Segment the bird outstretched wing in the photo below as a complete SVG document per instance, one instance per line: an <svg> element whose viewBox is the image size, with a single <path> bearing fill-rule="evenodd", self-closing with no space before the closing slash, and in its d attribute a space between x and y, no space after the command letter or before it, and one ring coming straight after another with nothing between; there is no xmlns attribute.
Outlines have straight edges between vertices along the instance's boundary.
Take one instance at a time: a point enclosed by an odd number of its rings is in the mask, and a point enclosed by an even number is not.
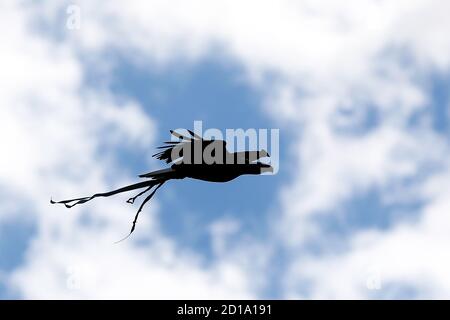
<svg viewBox="0 0 450 320"><path fill-rule="evenodd" d="M173 162L185 156L183 151L190 147L190 150L194 150L194 144L199 142L202 146L202 150L208 145L213 142L217 142L219 140L211 140L203 139L202 137L190 130L187 130L190 136L187 136L173 130L170 130L171 135L179 139L179 141L168 141L163 143L166 144L157 148L162 150L152 156L159 160L164 161L168 164Z"/></svg>
<svg viewBox="0 0 450 320"><path fill-rule="evenodd" d="M190 144L195 140L202 140L202 138L195 134L191 131L188 131L191 137L186 136L173 130L170 130L171 135L181 140L178 141L168 141L163 143L166 144L157 148L163 150L151 156L157 159L164 161L168 164L178 159L174 159L175 155L183 156L183 148ZM180 151L176 153L174 151Z"/></svg>

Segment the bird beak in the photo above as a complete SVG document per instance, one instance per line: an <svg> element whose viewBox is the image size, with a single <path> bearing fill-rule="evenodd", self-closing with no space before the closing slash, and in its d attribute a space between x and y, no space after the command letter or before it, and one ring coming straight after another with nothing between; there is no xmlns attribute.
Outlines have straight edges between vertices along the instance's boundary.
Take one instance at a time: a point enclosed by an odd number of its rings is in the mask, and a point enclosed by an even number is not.
<svg viewBox="0 0 450 320"><path fill-rule="evenodd" d="M267 166L263 166L261 169L261 173L265 173L269 172L272 173L274 172L274 168L272 166L268 165Z"/></svg>

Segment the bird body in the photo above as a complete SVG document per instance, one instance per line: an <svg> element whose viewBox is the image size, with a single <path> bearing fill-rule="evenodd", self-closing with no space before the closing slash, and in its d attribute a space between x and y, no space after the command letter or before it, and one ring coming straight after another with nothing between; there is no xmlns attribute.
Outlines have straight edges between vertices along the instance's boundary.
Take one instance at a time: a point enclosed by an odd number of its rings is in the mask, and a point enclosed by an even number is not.
<svg viewBox="0 0 450 320"><path fill-rule="evenodd" d="M266 172L273 172L273 168L268 164L255 161L263 157L270 157L266 150L255 151L229 152L226 147L226 142L222 140L206 140L189 130L188 131L191 137L187 137L175 131L171 131L172 135L180 139L180 141L174 141L166 142L166 145L158 148L164 150L152 156L158 159L172 164L170 168L162 169L140 175L138 176L147 180L108 192L95 194L89 197L86 197L57 201L50 200L52 204L63 204L68 208L87 202L98 197L108 197L116 194L133 190L145 188L146 189L133 197L128 199L127 202L133 204L136 199L154 188L151 192L144 200L140 206L133 221L131 230L127 237L134 231L137 219L144 206L164 183L170 180L188 178L210 182L227 182L233 180L242 175L259 175Z"/></svg>
<svg viewBox="0 0 450 320"><path fill-rule="evenodd" d="M249 164L263 157L269 157L270 155L264 149L259 151L251 151L229 152L227 149L227 143L223 140L215 140L193 139L177 134L174 136L184 138L183 140L166 142L166 145L158 148L160 149L165 149L152 156L167 163L177 163L177 160L182 159L182 163L189 164Z"/></svg>
<svg viewBox="0 0 450 320"><path fill-rule="evenodd" d="M171 168L173 175L173 179L180 179L189 178L211 182L227 182L233 180L239 176L248 174L255 175L270 171L271 169L270 165L261 163L257 164L240 164L236 165L224 164L213 164L209 165L205 164L174 164Z"/></svg>

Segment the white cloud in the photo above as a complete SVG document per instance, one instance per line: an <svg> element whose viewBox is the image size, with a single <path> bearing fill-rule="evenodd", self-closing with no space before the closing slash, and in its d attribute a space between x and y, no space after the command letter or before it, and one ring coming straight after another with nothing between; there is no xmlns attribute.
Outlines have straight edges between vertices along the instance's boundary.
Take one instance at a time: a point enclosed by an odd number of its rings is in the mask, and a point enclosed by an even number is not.
<svg viewBox="0 0 450 320"><path fill-rule="evenodd" d="M118 233L108 232L108 228L86 230L80 235L80 227L77 234L66 229L59 242L50 244L42 239L36 241L28 252L26 265L15 273L10 281L28 298L62 299L77 298L93 299L97 298L152 299L167 299L194 298L213 299L238 296L242 298L251 298L252 294L248 292L248 283L242 272L231 263L224 262L205 269L195 255L180 252L171 242L158 237L153 245L137 246L129 242L114 246L110 240ZM144 230L140 224L139 229Z"/></svg>
<svg viewBox="0 0 450 320"><path fill-rule="evenodd" d="M0 18L2 30L10 30L3 44L0 64L3 74L0 80L0 97L2 104L0 111L0 144L3 148L0 164L0 187L11 197L2 197L1 219L18 219L15 205L23 201L30 205L29 209L19 211L32 217L36 224L36 234L31 235L30 244L25 254L25 262L11 273L2 276L2 282L25 298L195 298L253 297L251 285L235 261L217 261L205 266L200 257L192 252L184 253L159 232L155 216L156 202L141 216L139 227L141 235L119 245L112 244L128 231L136 209L125 204L121 198L106 202L99 201L95 207L77 209L67 212L63 207L49 206L50 195L59 198L74 194L88 194L95 190L104 190L130 182L131 178L117 164L117 160L112 154L99 158L99 151L102 146L128 145L143 151L148 148L154 134L155 124L136 102L117 97L103 89L87 88L83 81L84 67L76 53L64 42L55 41L31 28L35 12L27 11L13 1L2 3ZM141 236L147 232L151 236Z"/></svg>
<svg viewBox="0 0 450 320"><path fill-rule="evenodd" d="M215 253L219 255L227 251L227 246L229 242L228 238L236 234L239 230L241 226L240 226L239 222L233 219L229 218L225 218L214 222L210 227L210 232L212 240L212 246Z"/></svg>
<svg viewBox="0 0 450 320"><path fill-rule="evenodd" d="M301 296L305 278L313 282L308 297L369 297L374 295L365 288L365 270L372 262L383 267L383 279L391 283L406 284L421 290L423 295L448 295L449 279L443 270L450 265L442 247L448 238L428 232L447 224L443 216L448 202L442 192L447 183L438 177L448 169L448 139L433 131L426 118L432 112L426 108L433 102L424 80L434 72L447 73L450 65L450 37L444 36L450 25L446 15L450 5L441 1L348 1L344 4L333 1L232 1L216 2L197 0L172 2L109 1L100 5L92 1L80 1L82 25L80 30L72 32L61 31L64 40L59 45L35 34L31 36L21 22L25 21L18 10L9 10L4 19L5 26L17 25L8 37L14 43L5 47L5 67L12 80L2 82L1 97L15 108L3 112L4 125L19 144L3 138L2 144L11 149L14 156L2 160L0 168L11 162L18 164L17 169L0 171L0 178L34 196L42 176L34 173L72 163L73 181L79 181L80 169L90 174L89 182L77 188L87 191L104 187L105 172L93 165L98 144L111 142L91 139L92 135L111 123L116 126L119 136L111 137L112 142L126 136L143 145L142 134L152 121L142 116L138 105L131 101L119 107L109 93L89 92L87 101L77 96L82 79L82 68L76 54L100 61L109 50L117 50L136 63L157 68L181 60L194 62L206 55L220 53L243 66L249 81L258 88L265 99L263 107L295 135L290 147L294 156L292 181L281 192L281 222L273 227L280 232L278 240L291 249L285 290L288 296ZM336 211L342 203L373 187L385 195L405 179L424 174L434 188L411 183L397 195L412 201L409 191L427 200L414 226L398 220L391 229L362 231L345 236L346 251L306 256L301 249L306 241L314 241L327 236L315 217ZM220 271L225 283L220 292L248 294L250 286L240 285L245 268L236 267ZM33 9L46 14L44 19L56 29L65 11L64 5L56 1L50 6L35 5ZM39 268L32 258L17 276L16 283L21 284ZM362 133L351 134L363 126L372 109L377 118L373 127ZM205 272L199 279L206 279L214 269L203 270L194 263L190 266L194 273ZM31 102L40 110L27 118L25 106ZM411 127L409 119L419 111L424 113L417 125ZM59 192L74 193L70 180L65 182ZM99 121L94 115L105 108L107 116ZM26 133L32 130L38 137L31 141ZM67 145L69 139L75 138L83 143ZM27 73L17 71L17 65L26 66ZM49 148L40 159L38 149ZM79 118L87 124L85 128L76 124ZM35 128L40 123L45 123L45 130ZM80 256L87 248L76 247ZM48 186L61 176L49 178ZM410 250L416 243L422 250ZM140 271L140 264L128 267ZM138 126L128 124L143 119ZM139 249L132 249L133 254L140 255ZM232 274L229 287L227 274Z"/></svg>
<svg viewBox="0 0 450 320"><path fill-rule="evenodd" d="M450 296L450 280L447 272L450 261L450 257L446 248L449 238L447 230L450 220L447 214L450 208L449 197L448 172L440 176L435 176L429 179L423 188L429 191L431 198L423 209L419 220L414 222L399 222L392 229L385 231L371 230L357 233L352 238L349 244L350 248L346 252L326 254L320 257L307 257L292 266L292 273L299 282L310 283L310 298L351 298L374 297L403 298L401 294L396 296L395 289L405 287L413 292L413 297L442 299ZM378 274L379 280L379 293L366 284L374 274ZM296 289L294 285L291 294L295 295Z"/></svg>

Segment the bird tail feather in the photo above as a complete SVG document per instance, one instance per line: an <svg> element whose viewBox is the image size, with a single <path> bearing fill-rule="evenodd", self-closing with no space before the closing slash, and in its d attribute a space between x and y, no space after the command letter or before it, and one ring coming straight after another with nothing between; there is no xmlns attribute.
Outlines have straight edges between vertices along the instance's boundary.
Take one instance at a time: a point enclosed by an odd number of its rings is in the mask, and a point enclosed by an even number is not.
<svg viewBox="0 0 450 320"><path fill-rule="evenodd" d="M167 168L167 169L158 170L154 171L139 175L140 178L144 178L163 179L167 179L174 178L174 176L175 170L171 168Z"/></svg>
<svg viewBox="0 0 450 320"><path fill-rule="evenodd" d="M101 193L97 193L91 196L64 200L60 201L53 201L51 198L50 202L53 204L64 204L67 208L71 208L76 205L85 203L95 198L100 197L108 197L116 194L130 191L147 187L147 188L151 188L163 182L163 180L159 179L152 180L141 182L130 185L112 191Z"/></svg>

